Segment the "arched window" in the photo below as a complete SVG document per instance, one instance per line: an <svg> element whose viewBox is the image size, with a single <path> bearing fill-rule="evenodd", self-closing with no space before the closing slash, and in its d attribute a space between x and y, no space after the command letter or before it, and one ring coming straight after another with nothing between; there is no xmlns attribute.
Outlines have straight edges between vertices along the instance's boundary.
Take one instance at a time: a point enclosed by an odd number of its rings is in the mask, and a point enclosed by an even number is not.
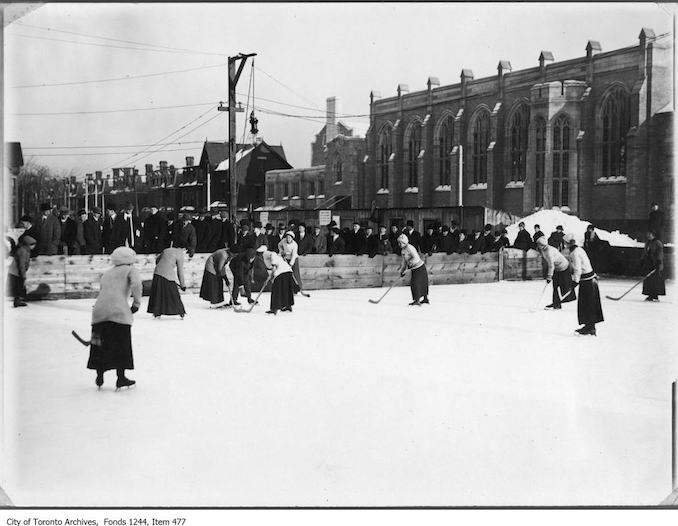
<svg viewBox="0 0 678 526"><path fill-rule="evenodd" d="M540 117L535 122L536 141L535 150L536 154L535 177L535 207L543 207L544 204L543 199L545 171L546 136L546 123L544 119Z"/></svg>
<svg viewBox="0 0 678 526"><path fill-rule="evenodd" d="M341 159L339 155L338 154L335 158L334 162L335 182L340 183L343 181L343 164Z"/></svg>
<svg viewBox="0 0 678 526"><path fill-rule="evenodd" d="M630 111L629 96L623 87L617 86L611 90L605 98L601 109L602 131L602 177L626 176L626 147L625 143L626 135L630 127Z"/></svg>
<svg viewBox="0 0 678 526"><path fill-rule="evenodd" d="M477 115L473 125L473 137L472 135L473 151L472 155L473 161L473 184L487 183L487 150L489 143L490 132L489 121L489 112L483 111Z"/></svg>
<svg viewBox="0 0 678 526"><path fill-rule="evenodd" d="M379 135L377 149L377 168L380 179L380 189L389 189L389 161L392 151L391 132L391 128L387 126L383 128Z"/></svg>
<svg viewBox="0 0 678 526"><path fill-rule="evenodd" d="M553 128L553 196L552 205L563 207L569 205L568 198L569 187L568 182L571 137L570 136L570 125L566 116L562 115L556 119Z"/></svg>
<svg viewBox="0 0 678 526"><path fill-rule="evenodd" d="M406 162L408 177L408 187L417 187L418 183L418 156L421 150L421 127L419 121L415 121L410 127L410 131L408 135L406 155Z"/></svg>
<svg viewBox="0 0 678 526"><path fill-rule="evenodd" d="M448 116L440 126L437 139L437 148L439 183L440 186L449 186L451 178L451 163L450 152L453 146L454 130L454 122L452 117Z"/></svg>
<svg viewBox="0 0 678 526"><path fill-rule="evenodd" d="M529 108L527 104L521 104L512 115L509 127L511 166L511 182L520 182L525 180L526 168L526 160L528 136L529 116Z"/></svg>

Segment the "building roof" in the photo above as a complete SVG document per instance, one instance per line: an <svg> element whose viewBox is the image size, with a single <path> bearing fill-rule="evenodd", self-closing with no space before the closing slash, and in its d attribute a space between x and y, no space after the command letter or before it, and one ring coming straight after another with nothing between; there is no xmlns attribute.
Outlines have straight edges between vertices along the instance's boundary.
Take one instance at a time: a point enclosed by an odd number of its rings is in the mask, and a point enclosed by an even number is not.
<svg viewBox="0 0 678 526"><path fill-rule="evenodd" d="M224 142L215 142L205 141L200 161L200 165L209 164L210 169L214 171L223 171L228 169L229 152L228 143ZM239 162L248 156L248 154L258 148L262 148L268 150L280 159L285 164L291 168L286 159L285 153L282 145L274 146L269 145L263 140L257 144L236 144L236 162Z"/></svg>

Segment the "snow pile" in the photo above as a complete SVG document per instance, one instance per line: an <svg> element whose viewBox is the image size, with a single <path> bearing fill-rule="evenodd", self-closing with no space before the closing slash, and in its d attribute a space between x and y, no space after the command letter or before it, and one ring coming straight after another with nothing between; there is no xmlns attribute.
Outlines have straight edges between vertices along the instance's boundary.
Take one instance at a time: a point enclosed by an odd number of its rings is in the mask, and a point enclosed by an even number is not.
<svg viewBox="0 0 678 526"><path fill-rule="evenodd" d="M541 210L522 219L525 224L525 227L532 237L534 233L534 225L539 224L541 230L548 238L558 225L562 226L565 233L573 235L580 246L583 245L586 229L591 223L583 220L574 215L566 214L558 210ZM594 228L596 233L600 239L607 241L613 246L624 247L643 247L644 244L618 231L609 232L598 228ZM517 223L507 227L509 241L513 244L519 231Z"/></svg>

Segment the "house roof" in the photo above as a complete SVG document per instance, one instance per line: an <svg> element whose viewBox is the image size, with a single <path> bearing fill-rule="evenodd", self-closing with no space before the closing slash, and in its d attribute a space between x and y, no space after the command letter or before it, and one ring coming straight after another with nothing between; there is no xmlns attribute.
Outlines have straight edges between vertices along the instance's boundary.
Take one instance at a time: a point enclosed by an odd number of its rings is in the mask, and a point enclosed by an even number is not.
<svg viewBox="0 0 678 526"><path fill-rule="evenodd" d="M228 144L223 142L213 142L205 141L200 162L201 165L209 163L210 169L216 171L228 170L229 151ZM236 149L236 162L239 162L248 156L248 154L258 148L262 148L271 152L281 160L287 167L292 168L287 161L282 145L274 146L268 145L264 140L260 143L255 145L249 144L237 144Z"/></svg>

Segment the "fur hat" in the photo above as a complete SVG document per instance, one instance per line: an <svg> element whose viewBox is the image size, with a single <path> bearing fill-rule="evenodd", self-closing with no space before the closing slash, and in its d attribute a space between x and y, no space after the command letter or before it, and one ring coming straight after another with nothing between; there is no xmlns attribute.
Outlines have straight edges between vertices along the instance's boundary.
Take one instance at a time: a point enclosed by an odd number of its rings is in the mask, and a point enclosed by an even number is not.
<svg viewBox="0 0 678 526"><path fill-rule="evenodd" d="M136 254L134 250L128 247L118 247L112 252L111 257L111 262L114 266L135 264Z"/></svg>

